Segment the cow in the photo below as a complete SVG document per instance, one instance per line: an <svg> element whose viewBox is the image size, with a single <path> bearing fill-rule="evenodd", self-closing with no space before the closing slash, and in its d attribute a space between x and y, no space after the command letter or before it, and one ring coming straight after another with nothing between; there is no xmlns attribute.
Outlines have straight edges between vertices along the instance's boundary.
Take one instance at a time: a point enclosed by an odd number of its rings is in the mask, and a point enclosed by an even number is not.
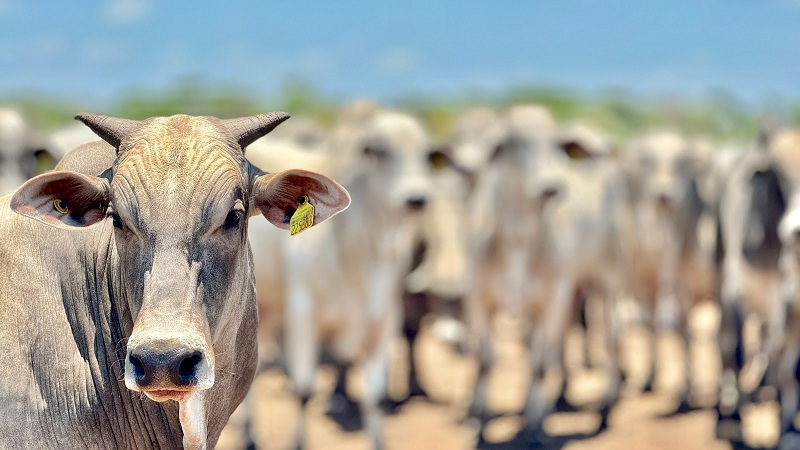
<svg viewBox="0 0 800 450"><path fill-rule="evenodd" d="M554 119L546 109L538 105L521 105L496 118L498 123L484 128L502 130L502 134L489 140L479 135L467 140L462 137L463 133L457 133L453 140L453 159L460 167L464 159L457 156L464 153L479 153L483 155L484 166L476 173L468 220L471 252L474 260L474 283L464 300L467 333L465 347L478 361L478 373L468 414L479 421L479 434L489 418L486 408L486 380L495 360L491 326L498 313L503 311L520 318L529 299L526 294L530 291L528 264L532 249L531 240L535 232L535 213L526 194L528 171L538 153L551 151L558 128ZM514 127L514 122L528 125Z"/></svg>
<svg viewBox="0 0 800 450"><path fill-rule="evenodd" d="M770 381L768 366L777 368L776 359L786 317L782 303L781 285L782 247L779 226L787 209L788 193L784 188L784 168L771 155L768 135L763 135L758 143L737 155L727 171L718 202L717 242L715 256L717 271L717 288L721 311L719 339L723 373L720 378L719 395L716 407L717 413L716 435L737 445L743 443L741 420L742 408L751 402L756 389ZM745 351L744 333L745 319L753 314L760 319L762 336L754 355ZM745 383L742 378L745 366L757 368L757 384Z"/></svg>
<svg viewBox="0 0 800 450"><path fill-rule="evenodd" d="M563 407L567 403L565 395L569 375L563 361L563 343L570 324L585 318L587 308L595 303L600 307L588 309L602 315L589 323L602 324L602 338L607 358L604 369L607 385L600 403L600 430L606 429L611 409L618 397L621 380L618 357L618 332L617 303L626 293L628 271L631 265L632 247L626 238L633 230L633 218L627 189L621 169L611 154L611 145L602 135L584 125L573 125L564 128L556 138L554 146L543 152L532 162L525 188L528 202L534 209L534 231L529 242L528 263L532 295L522 313L533 318L528 344L532 376L527 401L523 412L527 423L523 432L527 440L547 438L542 431L542 420L557 406ZM562 381L555 396L545 391L545 379L552 373L560 374Z"/></svg>
<svg viewBox="0 0 800 450"><path fill-rule="evenodd" d="M797 448L800 443L800 434L794 424L800 398L798 383L798 361L800 357L800 315L798 311L798 292L800 276L798 245L800 233L800 207L798 181L800 177L800 131L789 129L763 132L758 145L741 155L734 163L727 180L726 188L720 202L720 246L718 250L720 294L722 313L720 338L723 366L717 410L716 435L738 445L744 442L741 419L742 408L756 400L758 389L768 384L778 388L780 436L779 449ZM744 342L744 321L750 315L758 317L761 327L761 337L754 353L747 353ZM757 376L745 378L747 368Z"/></svg>
<svg viewBox="0 0 800 450"><path fill-rule="evenodd" d="M521 434L528 441L547 439L542 430L542 421L563 397L566 379L555 396L545 392L543 382L546 374L555 373L564 376L562 343L569 323L577 318L582 306L574 300L581 297L600 299L607 313L608 349L611 359L616 360L616 340L611 307L624 288L624 262L631 252L625 250L618 235L631 227L630 211L626 210L627 194L618 169L607 157L610 146L585 128L575 127L560 129L544 108L533 104L511 108L505 115L506 137L496 149L483 173L478 176L472 206L472 240L477 257L474 286L465 303L469 345L478 356L479 371L469 415L479 419L481 428L489 417L486 411L486 377L492 365L494 351L491 336L491 322L500 310L522 320L527 330L527 344L532 378L524 410L525 426ZM608 364L609 388L602 409L604 425L618 390L620 376L616 362Z"/></svg>
<svg viewBox="0 0 800 450"><path fill-rule="evenodd" d="M53 167L54 163L50 157L50 153L37 143L31 135L27 122L20 112L14 109L6 107L0 107L0 195L8 194L21 185L25 180Z"/></svg>
<svg viewBox="0 0 800 450"><path fill-rule="evenodd" d="M273 251L260 262L286 277L280 283L283 295L272 294L263 299L262 308L283 312L280 341L287 371L302 411L296 430L296 444L301 447L305 439L306 405L315 392L315 379L322 361L331 361L337 372L337 382L331 398L331 412L340 417L361 414L375 449L382 446L382 422L387 403L388 364L392 345L401 332L402 310L401 298L402 281L408 270L416 219L426 206L431 190L428 135L419 120L406 113L384 109L374 104L359 102L343 110L324 150L313 152L294 149L301 167L323 167L343 183L355 201L343 219L287 239L278 239L273 235L252 236L254 245L259 241L259 251ZM358 403L347 390L347 373L354 364L363 368L363 395ZM248 156L254 160L269 158L270 147L264 146Z"/></svg>
<svg viewBox="0 0 800 450"><path fill-rule="evenodd" d="M689 396L692 391L691 367L688 349L689 341L687 322L689 311L699 301L714 298L713 256L707 250L710 244L703 244L702 224L707 222L709 206L701 194L711 163L707 145L698 146L674 131L660 130L646 133L630 142L624 156L635 210L636 232L630 235L636 238L634 263L631 278L633 296L649 315L654 332L651 342L651 361L644 388L649 391L653 385L657 355L656 337L661 333L669 331L681 333L685 349L684 355L687 362L686 379L680 392L677 411L690 409Z"/></svg>
<svg viewBox="0 0 800 450"><path fill-rule="evenodd" d="M90 129L80 123L71 123L58 129L49 134L46 139L46 147L55 159L59 161L67 155L71 151L84 144L101 140Z"/></svg>
<svg viewBox="0 0 800 450"><path fill-rule="evenodd" d="M246 233L249 216L261 214L276 227L286 229L301 197L315 206L314 225L322 222L350 205L349 193L337 183L321 174L300 170L266 173L246 161L242 149L289 117L283 112L227 120L179 115L138 121L83 113L76 116L104 141L86 144L67 156L57 170L30 179L11 196L0 199L0 252L5 268L0 290L0 345L4 350L0 359L0 446L12 448L213 448L227 419L246 394L255 374L257 315L251 253ZM98 162L111 163L104 170Z"/></svg>
<svg viewBox="0 0 800 450"><path fill-rule="evenodd" d="M775 135L770 142L769 153L777 172L785 208L784 213L778 225L778 236L782 245L779 267L781 282L777 304L773 306L769 330L768 343L772 345L768 350L778 353L770 360L775 361L775 380L779 388L781 437L778 447L782 449L797 448L800 443L800 431L796 425L796 415L800 407L800 344L800 129L786 129Z"/></svg>

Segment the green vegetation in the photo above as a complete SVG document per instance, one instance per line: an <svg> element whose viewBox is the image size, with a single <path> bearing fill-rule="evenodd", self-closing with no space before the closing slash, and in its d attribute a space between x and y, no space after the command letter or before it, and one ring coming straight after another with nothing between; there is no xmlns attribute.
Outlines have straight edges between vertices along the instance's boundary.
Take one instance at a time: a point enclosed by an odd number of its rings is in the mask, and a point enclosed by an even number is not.
<svg viewBox="0 0 800 450"><path fill-rule="evenodd" d="M413 93L385 103L417 114L427 123L436 141L445 139L457 114L467 106L480 104L503 108L520 103L538 103L547 106L561 122L581 120L603 129L618 139L626 139L644 129L655 127L672 127L693 135L703 135L731 141L749 141L755 136L759 119L766 114L771 114L790 124L800 124L800 102L789 102L772 99L761 104L746 103L727 91L714 91L698 97L673 96L660 98L638 96L619 88L589 93L558 86L526 84L510 86L499 91L464 90L461 94L445 95ZM101 111L122 117L139 118L180 113L229 117L252 114L269 110L284 110L297 115L311 115L325 124L333 123L341 103L315 88L310 82L290 79L276 94L267 97L243 86L211 82L200 77L185 77L161 89L132 88L123 92L102 108L85 100L53 98L40 93L26 92L0 96L0 102L17 106L29 117L35 129L45 131L62 126L79 110Z"/></svg>

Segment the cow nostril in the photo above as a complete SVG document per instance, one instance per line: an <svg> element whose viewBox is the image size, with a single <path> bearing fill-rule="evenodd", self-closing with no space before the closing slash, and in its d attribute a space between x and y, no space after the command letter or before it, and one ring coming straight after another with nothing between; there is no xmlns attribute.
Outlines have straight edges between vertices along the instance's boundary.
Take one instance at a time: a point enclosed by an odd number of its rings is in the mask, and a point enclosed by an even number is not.
<svg viewBox="0 0 800 450"><path fill-rule="evenodd" d="M558 193L559 192L558 188L554 186L544 188L541 192L541 197L546 199L549 198L555 197Z"/></svg>
<svg viewBox="0 0 800 450"><path fill-rule="evenodd" d="M175 386L185 386L196 384L200 375L204 353L199 350L182 347L167 346L161 343L145 346L138 346L130 351L128 358L130 374L137 385L141 388L170 385Z"/></svg>
<svg viewBox="0 0 800 450"><path fill-rule="evenodd" d="M200 352L194 352L194 353L183 359L180 364L178 370L178 374L181 379L185 381L190 381L194 379L196 375L197 370L203 358Z"/></svg>
<svg viewBox="0 0 800 450"><path fill-rule="evenodd" d="M662 207L666 207L672 204L672 196L666 193L659 193L656 197L657 204Z"/></svg>
<svg viewBox="0 0 800 450"><path fill-rule="evenodd" d="M414 210L420 210L424 208L427 202L426 198L422 197L413 197L406 200L406 205L409 209Z"/></svg>
<svg viewBox="0 0 800 450"><path fill-rule="evenodd" d="M133 373L134 377L137 382L141 382L145 377L145 370L141 360L137 357L131 354L129 357L129 361L133 369Z"/></svg>

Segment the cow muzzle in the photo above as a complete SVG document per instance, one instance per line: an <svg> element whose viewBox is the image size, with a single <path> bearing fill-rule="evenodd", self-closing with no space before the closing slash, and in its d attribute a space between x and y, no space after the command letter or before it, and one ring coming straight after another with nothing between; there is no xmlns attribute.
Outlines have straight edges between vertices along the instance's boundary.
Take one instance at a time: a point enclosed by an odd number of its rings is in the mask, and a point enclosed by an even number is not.
<svg viewBox="0 0 800 450"><path fill-rule="evenodd" d="M193 392L211 387L214 382L214 371L211 359L206 351L199 347L190 345L180 340L170 339L146 341L129 347L125 367L125 383L128 389L142 392L154 401L176 400L180 401Z"/></svg>

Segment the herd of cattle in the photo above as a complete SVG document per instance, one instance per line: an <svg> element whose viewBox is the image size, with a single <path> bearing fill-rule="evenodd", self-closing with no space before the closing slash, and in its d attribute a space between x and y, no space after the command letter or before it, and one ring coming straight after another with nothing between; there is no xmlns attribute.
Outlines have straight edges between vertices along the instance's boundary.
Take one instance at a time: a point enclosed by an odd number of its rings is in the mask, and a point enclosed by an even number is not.
<svg viewBox="0 0 800 450"><path fill-rule="evenodd" d="M244 399L258 367L278 366L286 371L301 406L295 441L302 448L305 433L304 407L314 393L319 366L332 363L338 376L330 407L360 413L375 448L381 447L383 418L389 409L388 382L392 343L401 336L410 343L408 395L426 395L413 358L414 342L423 327L478 361L479 371L468 413L482 427L492 418L487 408L487 380L495 359L494 323L501 313L524 324L531 379L524 405L522 436L532 444L546 441L543 419L568 402L564 394L571 377L564 363L564 338L571 325L584 326L602 341L606 385L599 409L602 430L626 380L619 356L620 333L634 320L658 332L675 331L689 347L688 311L700 301L712 299L721 307L719 346L723 367L717 403L717 436L742 444L741 412L767 385L775 388L780 405L781 448L800 448L800 430L794 428L800 393L800 132L766 123L751 143L735 148L665 130L648 131L620 146L586 124L559 124L542 105L518 105L503 111L478 106L461 111L446 141L434 143L419 118L363 100L344 107L331 129L301 117L274 128L288 117L280 113L233 119L181 116L138 121L86 114L76 117L87 126L67 127L32 146L22 117L11 109L0 109L0 186L8 196L0 198L0 256L5 272L0 295L0 448L213 448L229 416ZM314 227L290 238L289 221L305 197L314 207ZM745 321L758 318L762 333L755 350L745 345ZM678 408L692 408L692 370L687 370ZM361 396L351 395L346 378L354 364L361 368ZM43 153L59 163L41 176ZM757 383L744 382L743 372L756 373ZM659 357L653 340L651 369Z"/></svg>

